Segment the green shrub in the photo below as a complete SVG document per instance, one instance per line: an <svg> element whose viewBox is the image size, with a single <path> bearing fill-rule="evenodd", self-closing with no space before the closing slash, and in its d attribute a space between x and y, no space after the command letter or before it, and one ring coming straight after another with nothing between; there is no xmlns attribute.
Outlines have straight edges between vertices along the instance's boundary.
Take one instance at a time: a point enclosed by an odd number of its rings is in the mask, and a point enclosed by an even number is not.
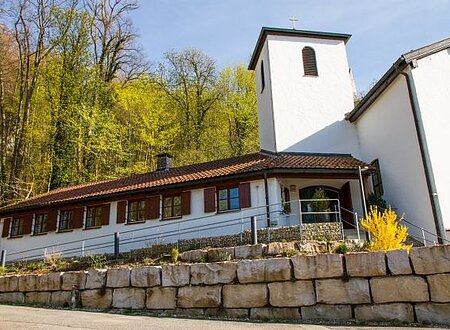
<svg viewBox="0 0 450 330"><path fill-rule="evenodd" d="M337 253L342 254L346 254L348 251L349 250L346 244L344 243L339 244L337 247L336 247L334 252Z"/></svg>
<svg viewBox="0 0 450 330"><path fill-rule="evenodd" d="M177 263L179 258L179 251L176 247L172 248L171 253L171 257L172 263Z"/></svg>
<svg viewBox="0 0 450 330"><path fill-rule="evenodd" d="M105 268L107 263L107 259L106 255L88 255L88 263L90 268L100 269Z"/></svg>

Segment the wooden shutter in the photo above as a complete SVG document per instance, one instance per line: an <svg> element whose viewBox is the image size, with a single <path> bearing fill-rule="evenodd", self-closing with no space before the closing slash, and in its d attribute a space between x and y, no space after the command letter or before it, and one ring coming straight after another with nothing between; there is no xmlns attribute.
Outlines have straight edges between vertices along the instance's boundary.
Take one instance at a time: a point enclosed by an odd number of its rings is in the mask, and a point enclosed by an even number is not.
<svg viewBox="0 0 450 330"><path fill-rule="evenodd" d="M9 236L9 232L10 228L11 218L7 218L3 220L3 226L2 233L2 237L7 237Z"/></svg>
<svg viewBox="0 0 450 330"><path fill-rule="evenodd" d="M118 202L117 207L117 223L125 223L126 217L126 201L120 201L122 202Z"/></svg>
<svg viewBox="0 0 450 330"><path fill-rule="evenodd" d="M103 209L101 211L102 225L109 225L110 211L110 204L106 204L100 207Z"/></svg>
<svg viewBox="0 0 450 330"><path fill-rule="evenodd" d="M73 214L73 228L75 229L84 227L83 226L83 222L84 208L82 207L80 208L78 208L74 209Z"/></svg>
<svg viewBox="0 0 450 330"><path fill-rule="evenodd" d="M251 200L250 187L250 183L242 183L240 184L239 185L239 198L240 208L246 208L251 207Z"/></svg>
<svg viewBox="0 0 450 330"><path fill-rule="evenodd" d="M318 76L316 57L314 49L310 47L304 47L302 51L303 64L304 68L304 75L311 76Z"/></svg>
<svg viewBox="0 0 450 330"><path fill-rule="evenodd" d="M350 182L346 182L341 188L339 193L340 203L340 204L343 209L342 211L341 209L341 216L343 220L343 227L346 229L350 229L354 228L354 220L353 211L351 192L350 186ZM350 212L347 211L352 211Z"/></svg>
<svg viewBox="0 0 450 330"><path fill-rule="evenodd" d="M157 196L152 196L146 199L145 202L145 217L146 221L148 219L152 220L161 218L160 217L160 197L159 195Z"/></svg>
<svg viewBox="0 0 450 330"><path fill-rule="evenodd" d="M189 215L191 211L191 193L190 191L186 191L181 193L181 201L182 211L182 215Z"/></svg>
<svg viewBox="0 0 450 330"><path fill-rule="evenodd" d="M28 216L24 216L22 221L24 221L23 226L23 235L27 235L31 234L32 230L32 228L33 216L31 215L26 215Z"/></svg>
<svg viewBox="0 0 450 330"><path fill-rule="evenodd" d="M212 188L208 188L204 189L204 212L206 213L215 212L216 210L216 204L215 200L216 194L216 190L213 186Z"/></svg>
<svg viewBox="0 0 450 330"><path fill-rule="evenodd" d="M57 226L57 217L58 213L57 210L51 210L48 214L47 226L47 230L48 232L55 231Z"/></svg>

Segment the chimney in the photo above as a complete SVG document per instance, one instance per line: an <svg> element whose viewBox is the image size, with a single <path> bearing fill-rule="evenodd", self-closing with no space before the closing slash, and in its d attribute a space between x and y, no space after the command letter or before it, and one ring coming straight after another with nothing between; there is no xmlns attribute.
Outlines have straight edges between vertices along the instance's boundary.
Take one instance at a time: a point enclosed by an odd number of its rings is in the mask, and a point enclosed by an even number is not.
<svg viewBox="0 0 450 330"><path fill-rule="evenodd" d="M172 168L172 157L171 155L167 153L165 153L157 155L157 166L156 170L159 171L163 171Z"/></svg>

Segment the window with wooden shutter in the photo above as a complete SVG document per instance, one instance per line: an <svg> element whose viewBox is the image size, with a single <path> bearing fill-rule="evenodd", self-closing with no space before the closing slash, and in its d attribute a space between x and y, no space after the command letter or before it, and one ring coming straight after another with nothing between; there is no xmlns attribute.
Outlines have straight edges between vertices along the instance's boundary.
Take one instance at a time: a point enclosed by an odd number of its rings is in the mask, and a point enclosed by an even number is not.
<svg viewBox="0 0 450 330"><path fill-rule="evenodd" d="M204 212L206 213L215 212L216 210L216 203L215 201L216 189L213 187L209 188L204 189Z"/></svg>
<svg viewBox="0 0 450 330"><path fill-rule="evenodd" d="M316 58L315 52L313 48L309 47L304 47L302 51L302 55L304 71L304 75L307 76L318 76L318 72Z"/></svg>
<svg viewBox="0 0 450 330"><path fill-rule="evenodd" d="M251 198L250 187L250 183L242 183L240 184L239 185L239 200L240 208L246 208L251 207Z"/></svg>
<svg viewBox="0 0 450 330"><path fill-rule="evenodd" d="M101 207L102 209L101 215L102 221L101 220L102 225L109 225L110 211L110 204L106 204Z"/></svg>
<svg viewBox="0 0 450 330"><path fill-rule="evenodd" d="M101 227L103 220L103 206L92 206L87 208L86 213L86 220L85 227L86 229L95 228Z"/></svg>
<svg viewBox="0 0 450 330"><path fill-rule="evenodd" d="M182 214L183 215L189 215L191 211L191 192L189 191L184 191L186 192L182 192L181 196Z"/></svg>
<svg viewBox="0 0 450 330"><path fill-rule="evenodd" d="M152 196L146 199L145 204L145 218L149 220L159 219L160 215L160 197L159 195L157 196Z"/></svg>
<svg viewBox="0 0 450 330"><path fill-rule="evenodd" d="M3 238L10 236L9 235L10 228L11 218L7 218L3 220L3 224L2 235Z"/></svg>
<svg viewBox="0 0 450 330"><path fill-rule="evenodd" d="M12 219L11 226L11 232L10 236L11 238L15 237L19 237L23 235L24 220L26 220L22 217L15 217Z"/></svg>
<svg viewBox="0 0 450 330"><path fill-rule="evenodd" d="M82 207L80 208L76 208L73 213L73 228L75 229L82 228L83 226L83 222L84 208Z"/></svg>
<svg viewBox="0 0 450 330"><path fill-rule="evenodd" d="M49 213L48 217L47 230L48 231L55 231L57 227L57 217L58 213L57 210L51 210Z"/></svg>
<svg viewBox="0 0 450 330"><path fill-rule="evenodd" d="M48 214L36 214L35 217L33 232L33 235L38 235L46 233L48 229Z"/></svg>
<svg viewBox="0 0 450 330"><path fill-rule="evenodd" d="M117 222L118 224L123 223L125 223L126 219L126 209L127 203L126 201L122 201L117 203Z"/></svg>
<svg viewBox="0 0 450 330"><path fill-rule="evenodd" d="M23 226L23 235L27 235L31 234L32 230L33 215L28 215L23 217L24 221Z"/></svg>

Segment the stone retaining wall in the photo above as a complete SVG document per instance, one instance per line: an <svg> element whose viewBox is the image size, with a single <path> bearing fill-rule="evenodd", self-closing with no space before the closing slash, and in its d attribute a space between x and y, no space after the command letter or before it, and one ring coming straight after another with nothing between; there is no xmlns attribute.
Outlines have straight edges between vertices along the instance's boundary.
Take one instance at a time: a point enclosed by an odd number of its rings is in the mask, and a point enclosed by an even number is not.
<svg viewBox="0 0 450 330"><path fill-rule="evenodd" d="M413 248L409 254L403 250L388 252L340 254L320 254L312 256L300 255L289 258L277 258L228 262L167 265L127 269L92 270L88 271L0 277L0 302L67 306L71 306L72 295L79 306L98 309L131 309L152 311L156 314L234 318L299 320L344 320L417 322L445 324L450 325L450 245L422 248Z"/></svg>

